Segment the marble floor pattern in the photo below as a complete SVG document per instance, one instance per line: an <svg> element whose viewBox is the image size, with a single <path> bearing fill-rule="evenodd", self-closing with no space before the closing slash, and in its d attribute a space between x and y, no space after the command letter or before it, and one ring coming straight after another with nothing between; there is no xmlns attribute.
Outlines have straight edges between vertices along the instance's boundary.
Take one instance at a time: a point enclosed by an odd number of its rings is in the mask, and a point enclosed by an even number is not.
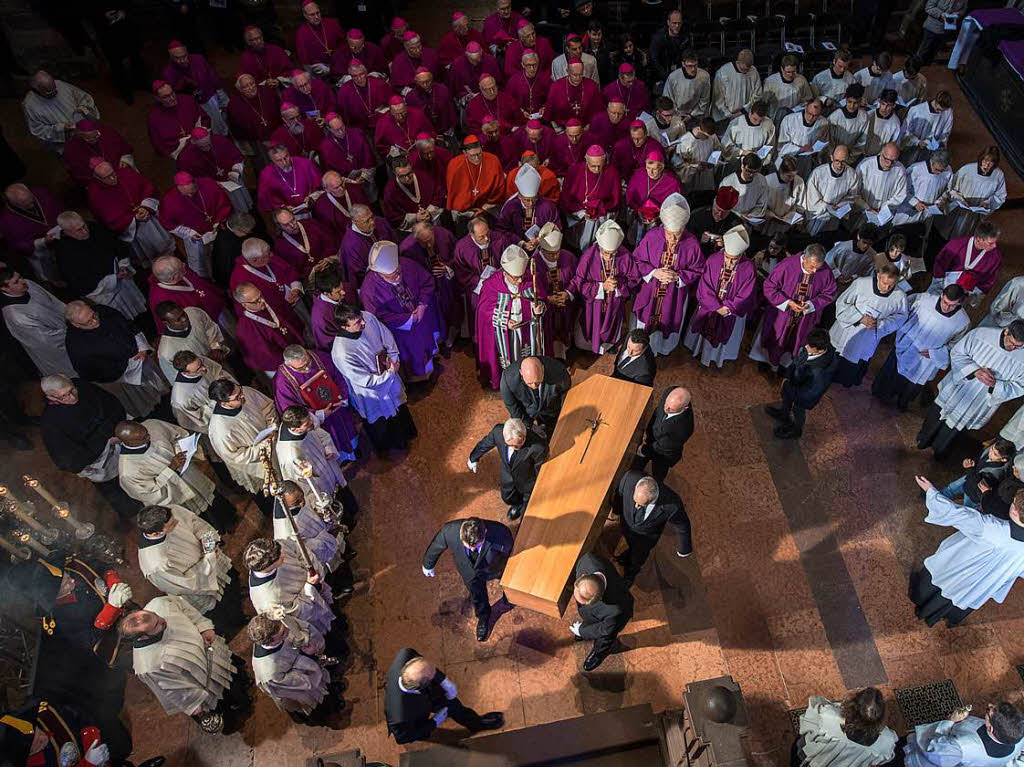
<svg viewBox="0 0 1024 767"><path fill-rule="evenodd" d="M969 445L941 466L913 446L922 410L897 415L871 399L867 385L854 390L833 389L809 419L802 442L779 444L760 408L775 398L779 383L745 360L718 371L699 367L684 350L661 362L655 396L673 383L692 389L697 429L668 481L683 497L694 529L695 556L679 560L666 536L635 583L636 615L622 635L626 651L611 657L592 675L579 671L588 646L571 641L572 606L560 621L519 608L501 615L487 643L475 642L473 614L449 559L442 560L436 580L420 573L422 552L442 521L472 515L496 520L503 515L493 455L472 475L465 466L470 447L506 414L496 393L480 390L466 345L458 348L431 389L412 392L410 405L421 435L402 460L369 459L352 472L351 484L364 512L352 537L361 583L355 595L342 604L352 632L343 729L299 727L258 693L254 713L239 732L222 738L205 735L185 716L167 717L146 689L132 679L124 715L130 720L138 759L163 752L169 767L298 765L309 756L357 746L372 758L397 765L401 750L387 735L382 717L384 674L399 647L411 645L434 660L458 683L462 700L481 711L503 710L510 729L643 703L662 709L679 706L685 683L729 673L741 684L753 726L748 744L751 764L775 764L789 751L787 710L804 706L810 693L839 697L850 688L874 683L889 695L894 687L952 678L964 700L978 704L1002 696L1019 699L1023 685L1013 666L1024 661L1024 587L1016 587L1003 605L988 604L958 629L928 628L916 621L905 593L908 574L948 531L923 525L923 505L912 475L924 472L938 483L953 479ZM33 452L7 454L0 478L10 483L30 471L74 500L81 515L112 524L90 484L54 470L33 430ZM166 189L171 164L152 155L145 134L146 94L130 109L114 97L105 82L80 83L96 95L105 119L118 127L135 146L140 169ZM29 180L65 191L74 206L84 205L56 161L24 135L18 102L4 98L0 104L6 134L32 169ZM946 70L931 66L928 82L953 90L957 112L951 147L957 168L992 141ZM227 546L236 564L247 541L270 528L250 499L233 494L241 519ZM1020 272L1024 225L1012 211L1002 211L1004 279ZM610 371L611 359L576 359L575 379ZM135 571L128 572L139 602L155 593ZM622 543L610 524L598 544L608 554ZM422 9L408 15L418 29L437 25L441 12L427 23ZM1024 184L1006 167L1011 198L1020 199ZM979 437L991 436L1013 410L1005 408ZM230 641L236 652L247 657L249 644L241 632ZM31 413L42 407L37 393L27 386L24 393ZM233 62L216 58L221 74L233 72ZM128 560L135 561L133 535L127 534Z"/></svg>

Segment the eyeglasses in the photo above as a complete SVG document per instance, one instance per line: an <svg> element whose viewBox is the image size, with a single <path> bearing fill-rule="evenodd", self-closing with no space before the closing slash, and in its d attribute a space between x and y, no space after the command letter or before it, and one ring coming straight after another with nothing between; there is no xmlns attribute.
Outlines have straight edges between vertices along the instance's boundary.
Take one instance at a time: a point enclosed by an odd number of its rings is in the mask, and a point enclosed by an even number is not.
<svg viewBox="0 0 1024 767"><path fill-rule="evenodd" d="M77 397L78 393L77 387L73 387L61 394L55 394L51 395L52 399L63 401L69 400Z"/></svg>

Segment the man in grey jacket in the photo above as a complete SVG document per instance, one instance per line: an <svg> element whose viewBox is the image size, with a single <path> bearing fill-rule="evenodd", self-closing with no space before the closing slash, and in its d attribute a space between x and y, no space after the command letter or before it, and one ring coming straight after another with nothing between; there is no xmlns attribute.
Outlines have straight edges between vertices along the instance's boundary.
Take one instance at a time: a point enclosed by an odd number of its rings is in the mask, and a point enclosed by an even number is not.
<svg viewBox="0 0 1024 767"><path fill-rule="evenodd" d="M922 38L917 53L922 67L931 64L934 59L935 55L946 40L954 36L966 10L967 0L925 0L925 19L923 23Z"/></svg>

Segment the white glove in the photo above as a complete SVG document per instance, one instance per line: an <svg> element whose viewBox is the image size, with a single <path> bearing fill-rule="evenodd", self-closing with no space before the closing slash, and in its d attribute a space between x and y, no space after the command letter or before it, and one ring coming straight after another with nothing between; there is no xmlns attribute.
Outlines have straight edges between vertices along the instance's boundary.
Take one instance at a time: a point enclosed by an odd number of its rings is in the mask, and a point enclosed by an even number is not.
<svg viewBox="0 0 1024 767"><path fill-rule="evenodd" d="M131 600L133 596L133 592L131 586L126 583L115 583L110 588L107 597L107 602L117 608L121 608Z"/></svg>
<svg viewBox="0 0 1024 767"><path fill-rule="evenodd" d="M476 474L478 466L478 462L475 462L470 459L467 461L467 465L470 471Z"/></svg>
<svg viewBox="0 0 1024 767"><path fill-rule="evenodd" d="M96 741L90 747L84 755L84 760L97 767L102 767L108 763L110 756L109 749L106 744Z"/></svg>
<svg viewBox="0 0 1024 767"><path fill-rule="evenodd" d="M315 74L320 75L327 73L329 70L328 66L322 63L315 63L310 67Z"/></svg>
<svg viewBox="0 0 1024 767"><path fill-rule="evenodd" d="M569 629L571 633L578 637L580 636L580 631L582 624L579 620L570 625Z"/></svg>
<svg viewBox="0 0 1024 767"><path fill-rule="evenodd" d="M435 577L435 572L433 568L429 569L425 567L421 566L422 571L425 576L431 578Z"/></svg>
<svg viewBox="0 0 1024 767"><path fill-rule="evenodd" d="M445 679L441 681L440 685L444 691L445 697L449 700L454 700L457 696L457 689L455 684L451 680L446 677Z"/></svg>
<svg viewBox="0 0 1024 767"><path fill-rule="evenodd" d="M439 727L448 717L448 710L446 706L434 714L433 719L435 725Z"/></svg>

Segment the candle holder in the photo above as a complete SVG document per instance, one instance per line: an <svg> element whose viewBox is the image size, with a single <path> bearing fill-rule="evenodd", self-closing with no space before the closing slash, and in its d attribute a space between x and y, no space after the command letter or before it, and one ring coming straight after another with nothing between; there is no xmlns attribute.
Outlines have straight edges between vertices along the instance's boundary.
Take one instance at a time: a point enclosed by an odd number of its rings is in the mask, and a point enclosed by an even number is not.
<svg viewBox="0 0 1024 767"><path fill-rule="evenodd" d="M31 552L26 546L15 544L3 536L0 536L0 548L8 552L11 556L12 561L19 560L27 560L31 558Z"/></svg>
<svg viewBox="0 0 1024 767"><path fill-rule="evenodd" d="M21 508L17 500L6 486L0 486L0 509L13 516L21 525L35 533L41 542L48 545L55 543L60 537L60 531L50 526L45 526Z"/></svg>
<svg viewBox="0 0 1024 767"><path fill-rule="evenodd" d="M47 558L51 557L52 552L38 541L34 539L29 531L24 529L16 529L12 532L16 540L42 557Z"/></svg>
<svg viewBox="0 0 1024 767"><path fill-rule="evenodd" d="M75 538L81 542L92 537L96 531L94 524L77 520L71 513L68 501L59 500L45 489L39 480L28 475L24 475L22 479L25 486L38 494L50 507L51 511L72 528Z"/></svg>

